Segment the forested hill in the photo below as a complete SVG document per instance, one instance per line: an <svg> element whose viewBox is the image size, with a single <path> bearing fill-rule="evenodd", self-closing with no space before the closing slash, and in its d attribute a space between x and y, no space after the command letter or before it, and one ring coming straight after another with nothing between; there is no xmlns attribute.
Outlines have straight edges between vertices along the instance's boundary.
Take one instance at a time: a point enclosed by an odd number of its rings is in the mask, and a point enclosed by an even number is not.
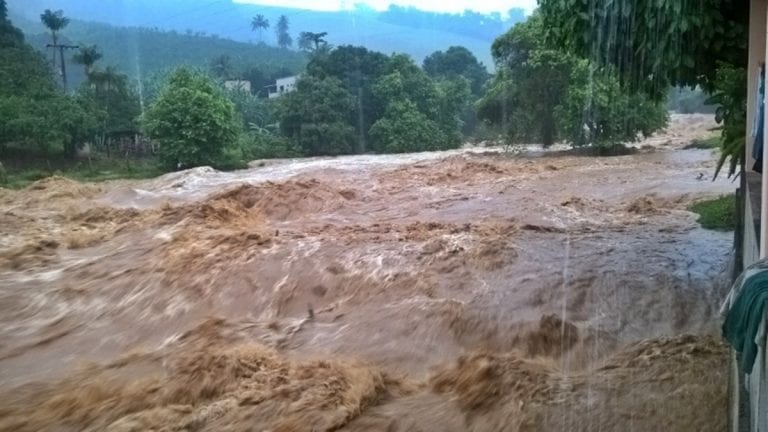
<svg viewBox="0 0 768 432"><path fill-rule="evenodd" d="M104 56L102 63L113 67L132 78L141 77L145 82L157 74L183 64L208 69L214 59L226 55L231 61L232 77L247 78L248 70L255 66L267 77L296 73L302 69L306 62L305 54L297 51L280 49L272 46L235 41L210 35L190 34L135 27L122 27L73 19L62 32L62 42L83 45L97 45L99 50ZM50 43L50 35L40 23L12 13L11 19L27 36L27 42L43 52L46 44ZM67 67L70 80L75 86L84 79L83 67L70 62Z"/></svg>
<svg viewBox="0 0 768 432"><path fill-rule="evenodd" d="M325 12L235 3L231 0L102 0L95 4L92 0L26 0L9 2L11 17L27 32L19 18L36 21L43 9L63 9L69 17L80 20L106 23L118 26L131 26L174 30L182 34L202 32L244 42L263 42L275 46L275 27L279 16L284 15L289 19L290 31L295 43L301 31L328 32L327 41L334 45L351 44L386 53L399 52L409 54L418 62L433 52L453 46L465 46L487 65L491 65L490 46L494 39L516 23L525 20L523 9L511 9L507 17L496 14L486 15L470 12L459 14L443 14L426 12L411 8L391 6L389 10L381 12L358 5L353 11ZM259 13L269 20L271 26L260 34L251 30L250 19Z"/></svg>

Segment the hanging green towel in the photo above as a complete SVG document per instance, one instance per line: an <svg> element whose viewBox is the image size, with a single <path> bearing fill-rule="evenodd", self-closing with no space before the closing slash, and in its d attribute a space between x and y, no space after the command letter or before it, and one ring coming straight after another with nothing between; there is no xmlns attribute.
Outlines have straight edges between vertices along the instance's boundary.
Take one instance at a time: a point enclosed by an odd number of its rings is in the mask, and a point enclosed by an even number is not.
<svg viewBox="0 0 768 432"><path fill-rule="evenodd" d="M756 336L763 318L763 312L768 300L768 271L760 271L744 280L743 284L726 317L722 327L723 335L737 352L742 353L740 362L741 370L745 373L750 374L759 348L755 342Z"/></svg>

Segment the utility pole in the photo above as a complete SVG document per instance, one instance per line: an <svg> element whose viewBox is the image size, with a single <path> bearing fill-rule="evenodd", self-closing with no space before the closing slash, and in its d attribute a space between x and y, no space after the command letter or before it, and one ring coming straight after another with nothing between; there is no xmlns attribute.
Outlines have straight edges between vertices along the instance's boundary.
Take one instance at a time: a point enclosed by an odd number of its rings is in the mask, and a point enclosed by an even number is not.
<svg viewBox="0 0 768 432"><path fill-rule="evenodd" d="M362 72L358 67L358 70L352 71L347 73L348 78L351 82L351 85L357 85L357 117L359 137L358 150L361 154L366 152L367 148L365 136L364 124L365 118L363 100L364 97L363 84L367 82L368 78L362 74Z"/></svg>
<svg viewBox="0 0 768 432"><path fill-rule="evenodd" d="M367 151L366 147L364 125L363 99L363 91L362 84L363 83L359 82L358 87L358 118L359 140L359 150L361 154Z"/></svg>
<svg viewBox="0 0 768 432"><path fill-rule="evenodd" d="M60 71L62 78L62 82L65 93L67 90L67 85L66 64L64 54L65 49L71 50L80 48L76 45L56 44L47 44L46 47L54 49L54 64L55 62L55 55L57 49L59 50L60 64Z"/></svg>

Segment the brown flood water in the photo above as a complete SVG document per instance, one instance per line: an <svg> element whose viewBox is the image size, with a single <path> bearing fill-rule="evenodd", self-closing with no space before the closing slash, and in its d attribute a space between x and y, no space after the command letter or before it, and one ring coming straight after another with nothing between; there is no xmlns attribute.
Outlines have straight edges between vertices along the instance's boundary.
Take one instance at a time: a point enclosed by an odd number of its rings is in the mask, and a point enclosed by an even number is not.
<svg viewBox="0 0 768 432"><path fill-rule="evenodd" d="M147 181L81 184L57 177L41 181L21 191L0 192L0 431L199 431L653 431L720 431L726 428L727 351L718 336L717 308L726 286L732 234L702 230L686 207L695 200L730 192L737 186L726 178L711 182L715 157L711 151L681 149L693 138L709 134L710 117L676 115L668 132L645 142L639 154L605 158L584 157L562 152L507 154L487 149L395 156L370 156L278 162L231 174L199 168Z"/></svg>

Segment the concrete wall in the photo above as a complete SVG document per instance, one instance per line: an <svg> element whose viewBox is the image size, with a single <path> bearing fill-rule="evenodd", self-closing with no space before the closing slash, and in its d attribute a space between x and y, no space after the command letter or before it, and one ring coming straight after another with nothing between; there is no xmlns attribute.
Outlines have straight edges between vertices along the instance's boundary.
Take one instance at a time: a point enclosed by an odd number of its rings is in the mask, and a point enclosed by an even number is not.
<svg viewBox="0 0 768 432"><path fill-rule="evenodd" d="M759 236L761 175L750 171L756 161L752 158L753 141L751 131L754 124L758 81L760 64L765 62L766 54L766 17L768 0L751 0L750 12L749 57L748 71L747 132L745 166L748 174L742 183L744 198L743 226L742 249L744 267L748 266L759 260ZM746 376L739 371L734 351L731 356L729 388L730 400L729 430L733 432L752 431L751 418L755 415L766 415L766 413L752 413L749 408L751 400L757 400L759 389L747 387ZM764 374L768 372L755 370L754 373Z"/></svg>
<svg viewBox="0 0 768 432"><path fill-rule="evenodd" d="M270 88L268 96L271 99L279 97L284 94L294 91L296 88L296 84L298 80L298 76L293 76L277 79L274 88Z"/></svg>

